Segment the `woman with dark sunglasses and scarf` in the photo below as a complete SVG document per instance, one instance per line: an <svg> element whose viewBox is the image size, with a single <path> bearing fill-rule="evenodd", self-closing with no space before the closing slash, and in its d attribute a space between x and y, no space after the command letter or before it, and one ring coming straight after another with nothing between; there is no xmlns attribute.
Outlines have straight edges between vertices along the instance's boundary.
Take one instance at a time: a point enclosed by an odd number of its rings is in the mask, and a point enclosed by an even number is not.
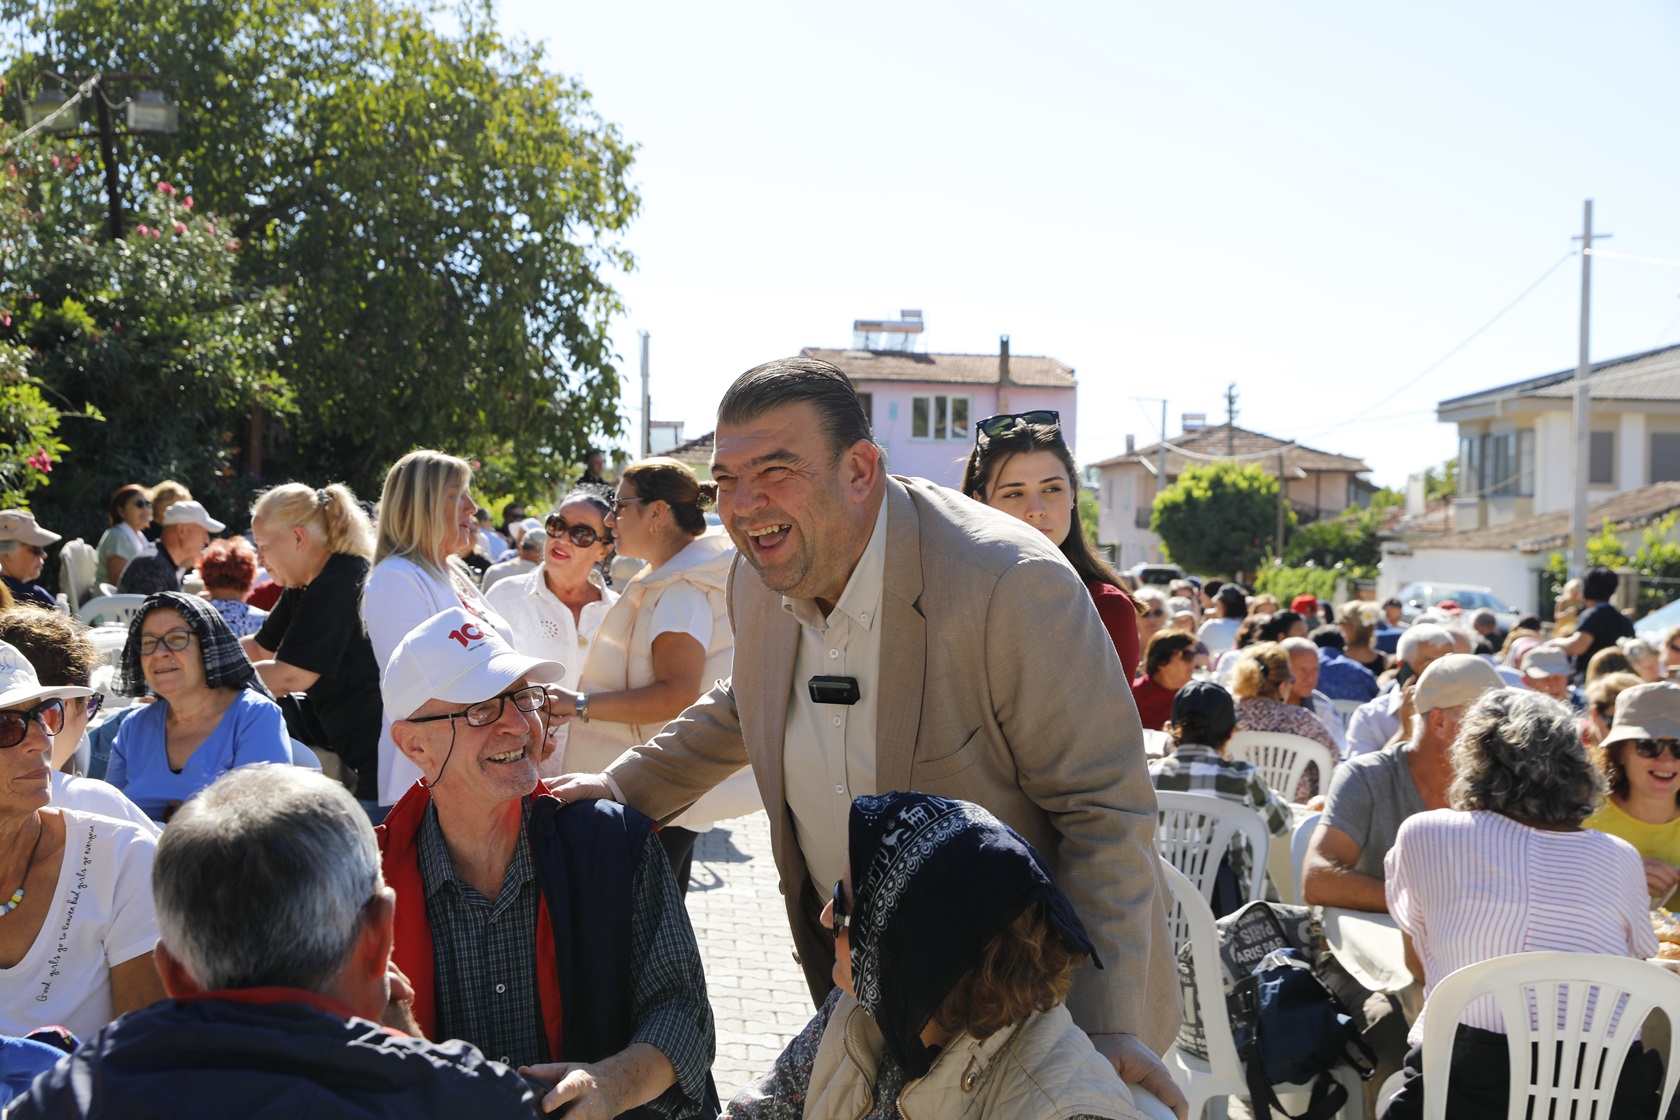
<svg viewBox="0 0 1680 1120"><path fill-rule="evenodd" d="M1672 905L1680 879L1680 685L1657 681L1628 688L1616 695L1613 722L1594 756L1608 780L1609 792L1602 807L1584 822L1583 826L1623 838L1634 847L1642 859L1652 906Z"/></svg>
<svg viewBox="0 0 1680 1120"><path fill-rule="evenodd" d="M719 680L732 675L734 640L727 612L726 584L737 551L722 529L709 529L704 513L715 501L716 485L700 482L691 469L675 459L656 457L634 463L620 472L611 524L619 554L646 561L604 618L589 649L575 692L563 689L555 711L573 716L562 769L552 772L597 773L630 746L646 742ZM686 891L696 835L715 821L755 811L761 805L750 769L744 768L659 832L680 888Z"/></svg>
<svg viewBox="0 0 1680 1120"><path fill-rule="evenodd" d="M963 1116L964 1120L1028 1120L1089 1117L1130 1118L1143 1116L1132 1093L1073 1021L1064 1004L1074 970L1087 962L1100 967L1086 931L1040 855L1021 837L979 806L916 792L858 797L849 810L848 869L821 916L836 936L835 989L766 1075L741 1092L725 1109L725 1120L887 1120L911 1114L921 1120Z"/></svg>
<svg viewBox="0 0 1680 1120"><path fill-rule="evenodd" d="M586 491L575 491L563 498L558 511L547 518L541 565L529 572L497 581L485 595L490 606L508 622L512 644L525 655L556 661L565 668L557 684L567 690L577 689L594 636L620 596L605 584L599 568L613 553L613 534L606 524L612 510L607 500ZM555 752L540 764L539 773L546 778L560 775L571 728L566 722L551 723L549 733Z"/></svg>
<svg viewBox="0 0 1680 1120"><path fill-rule="evenodd" d="M1137 608L1123 589L1119 575L1093 552L1077 513L1078 471L1060 430L1058 413L1049 410L988 417L976 426L976 443L967 461L961 488L966 495L1021 520L1042 532L1060 550L1084 582L1113 641L1128 681L1137 675L1140 646Z"/></svg>
<svg viewBox="0 0 1680 1120"><path fill-rule="evenodd" d="M151 595L133 615L113 686L127 697L155 696L155 701L123 724L113 744L106 778L156 821L165 823L179 805L227 771L254 762L293 763L291 741L281 712L222 616L204 599L177 592L159 592Z"/></svg>

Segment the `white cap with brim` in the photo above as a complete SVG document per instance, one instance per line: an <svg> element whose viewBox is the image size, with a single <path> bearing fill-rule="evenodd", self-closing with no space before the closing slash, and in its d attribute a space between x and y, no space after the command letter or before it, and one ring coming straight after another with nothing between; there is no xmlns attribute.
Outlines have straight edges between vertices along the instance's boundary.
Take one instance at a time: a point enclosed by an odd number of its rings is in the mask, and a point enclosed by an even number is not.
<svg viewBox="0 0 1680 1120"><path fill-rule="evenodd" d="M19 509L0 510L0 540L15 540L31 545L42 547L50 545L60 540L62 536L39 526L30 511Z"/></svg>
<svg viewBox="0 0 1680 1120"><path fill-rule="evenodd" d="M93 689L76 686L41 686L33 666L17 648L8 643L0 642L0 710L16 709L31 706L44 699L67 699L92 696Z"/></svg>
<svg viewBox="0 0 1680 1120"><path fill-rule="evenodd" d="M227 529L225 524L210 517L202 504L193 500L185 500L170 505L164 513L163 522L165 526L185 524L198 525L213 533L218 533Z"/></svg>
<svg viewBox="0 0 1680 1120"><path fill-rule="evenodd" d="M1680 739L1680 685L1670 682L1652 682L1626 689L1617 696L1612 727L1603 740L1603 746L1626 740L1661 739Z"/></svg>
<svg viewBox="0 0 1680 1120"><path fill-rule="evenodd" d="M381 689L386 716L393 721L407 719L432 699L459 704L476 704L505 692L512 683L522 678L541 684L559 682L565 671L559 662L521 655L512 649L493 627L458 607L434 615L405 636L397 646L383 674Z"/></svg>
<svg viewBox="0 0 1680 1120"><path fill-rule="evenodd" d="M1420 714L1438 709L1456 707L1470 703L1485 692L1501 688L1504 683L1495 669L1481 657L1465 654L1452 654L1437 659L1429 664L1419 677L1413 693L1413 709Z"/></svg>
<svg viewBox="0 0 1680 1120"><path fill-rule="evenodd" d="M1561 648L1548 644L1541 644L1532 648L1522 658L1522 669L1524 676L1530 679L1541 679L1552 676L1570 674L1571 668L1567 655Z"/></svg>

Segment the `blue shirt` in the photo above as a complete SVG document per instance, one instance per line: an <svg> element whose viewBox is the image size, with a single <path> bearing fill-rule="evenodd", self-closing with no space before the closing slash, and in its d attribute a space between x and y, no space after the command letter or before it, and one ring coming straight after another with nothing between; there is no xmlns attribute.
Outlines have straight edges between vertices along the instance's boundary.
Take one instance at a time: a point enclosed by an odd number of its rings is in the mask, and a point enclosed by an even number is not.
<svg viewBox="0 0 1680 1120"><path fill-rule="evenodd" d="M293 763L291 744L280 708L271 700L250 689L242 689L213 732L194 752L178 774L169 768L165 735L168 702L160 699L124 721L113 744L105 779L122 791L154 820L163 821L171 802L185 801L230 769L259 761Z"/></svg>
<svg viewBox="0 0 1680 1120"><path fill-rule="evenodd" d="M1393 628L1385 626L1380 626L1375 630L1372 647L1380 652L1392 655L1396 654L1400 636L1404 633L1404 628Z"/></svg>
<svg viewBox="0 0 1680 1120"><path fill-rule="evenodd" d="M1318 658L1320 666L1317 689L1332 700L1368 702L1378 694L1379 689L1375 678L1368 668L1345 656L1343 652L1332 647L1319 649Z"/></svg>

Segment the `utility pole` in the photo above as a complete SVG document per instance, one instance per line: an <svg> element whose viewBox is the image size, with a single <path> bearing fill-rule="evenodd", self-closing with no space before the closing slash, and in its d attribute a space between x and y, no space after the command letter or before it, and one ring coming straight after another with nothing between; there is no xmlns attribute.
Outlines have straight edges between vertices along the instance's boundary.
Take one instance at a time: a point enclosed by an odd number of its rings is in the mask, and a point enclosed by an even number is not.
<svg viewBox="0 0 1680 1120"><path fill-rule="evenodd" d="M1162 416L1160 429L1162 434L1159 446L1158 464L1157 494L1163 492L1167 484L1167 411L1168 403L1167 399L1161 399Z"/></svg>
<svg viewBox="0 0 1680 1120"><path fill-rule="evenodd" d="M103 87L104 83L100 80L92 89L96 111L101 155L109 204L109 228L111 241L121 241L124 236L124 221L121 188L116 148L116 136L110 108Z"/></svg>
<svg viewBox="0 0 1680 1120"><path fill-rule="evenodd" d="M1578 238L1582 243L1581 299L1578 364L1574 384L1574 414L1576 437L1573 504L1571 522L1572 543L1570 573L1574 578L1583 576L1587 566L1587 516L1591 431L1589 374L1590 274L1592 245L1595 238L1592 227L1592 199L1584 202L1583 234ZM1611 234L1597 234L1598 239L1609 238Z"/></svg>
<svg viewBox="0 0 1680 1120"><path fill-rule="evenodd" d="M651 458L651 407L650 384L650 333L641 329L638 333L641 343L641 357L640 361L642 425L641 459Z"/></svg>
<svg viewBox="0 0 1680 1120"><path fill-rule="evenodd" d="M1277 520L1275 538L1276 556L1282 557L1285 544L1286 520L1286 497L1287 481L1284 471L1284 451L1279 450L1277 460L1277 474L1279 486L1276 516Z"/></svg>
<svg viewBox="0 0 1680 1120"><path fill-rule="evenodd" d="M1234 459L1234 442L1235 420L1237 415L1236 404L1237 396L1234 383L1228 385L1226 396L1227 408L1227 456Z"/></svg>

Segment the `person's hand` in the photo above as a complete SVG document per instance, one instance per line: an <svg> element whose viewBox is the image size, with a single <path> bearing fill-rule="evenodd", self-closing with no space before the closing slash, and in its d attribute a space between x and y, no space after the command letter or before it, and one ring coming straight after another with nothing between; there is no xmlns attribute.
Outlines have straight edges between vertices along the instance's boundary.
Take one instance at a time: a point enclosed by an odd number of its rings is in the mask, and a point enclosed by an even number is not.
<svg viewBox="0 0 1680 1120"><path fill-rule="evenodd" d="M1680 870L1662 860L1648 857L1643 860L1644 869L1650 896L1655 900L1665 900L1680 882Z"/></svg>
<svg viewBox="0 0 1680 1120"><path fill-rule="evenodd" d="M423 1032L412 1014L412 1003L416 995L412 984L393 959L388 962L387 971L389 994L386 1008L379 1021L381 1025L395 1029L416 1038L424 1038Z"/></svg>
<svg viewBox="0 0 1680 1120"><path fill-rule="evenodd" d="M1155 1096L1182 1120L1188 1118L1188 1101L1158 1056L1133 1034L1091 1034L1091 1040L1097 1051L1110 1061L1124 1082L1141 1086Z"/></svg>
<svg viewBox="0 0 1680 1120"><path fill-rule="evenodd" d="M538 1104L544 1113L555 1112L569 1104L565 1111L568 1120L610 1120L621 1111L607 1090L597 1079L592 1066L578 1063L556 1063L519 1067L518 1073L534 1076L555 1086Z"/></svg>
<svg viewBox="0 0 1680 1120"><path fill-rule="evenodd" d="M576 704L580 694L557 685L547 685L546 689L547 697L546 710L551 722L558 719L567 720L576 717Z"/></svg>
<svg viewBox="0 0 1680 1120"><path fill-rule="evenodd" d="M1402 698L1397 713L1400 729L1401 738L1410 738L1412 733L1412 723L1415 712L1414 702L1416 686L1415 678L1401 688Z"/></svg>
<svg viewBox="0 0 1680 1120"><path fill-rule="evenodd" d="M611 790L601 775L587 774L567 774L548 780L547 784L551 792L562 800L569 803L588 799L615 800Z"/></svg>

